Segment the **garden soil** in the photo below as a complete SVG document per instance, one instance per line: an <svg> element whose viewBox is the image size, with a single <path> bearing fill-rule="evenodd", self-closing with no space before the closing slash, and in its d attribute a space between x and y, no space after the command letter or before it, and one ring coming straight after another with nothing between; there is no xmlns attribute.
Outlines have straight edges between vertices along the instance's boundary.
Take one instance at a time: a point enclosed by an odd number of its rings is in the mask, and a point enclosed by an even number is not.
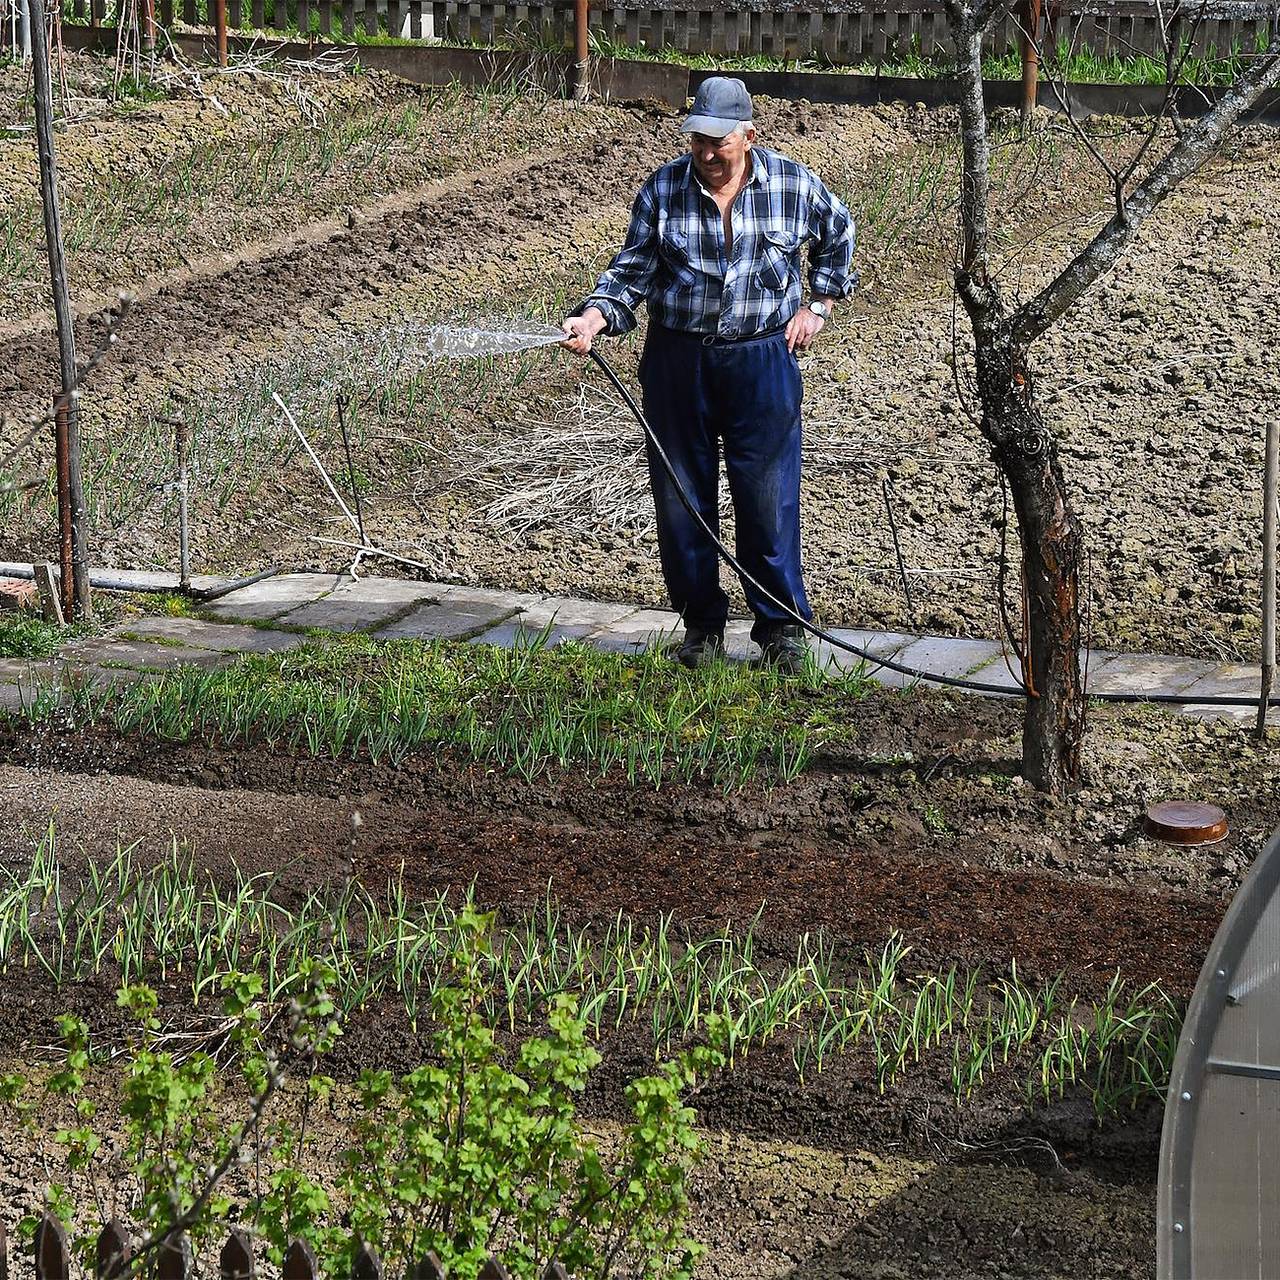
<svg viewBox="0 0 1280 1280"><path fill-rule="evenodd" d="M354 873L373 885L400 874L417 894L470 883L502 919L554 893L574 920L668 913L699 932L758 919L762 947L784 957L804 931L823 928L850 963L899 930L920 965L1016 962L1029 979L1065 970L1075 991L1100 992L1116 971L1185 997L1229 896L1274 825L1280 760L1230 727L1116 709L1095 712L1086 791L1064 805L1030 795L1015 778L1017 708L923 693L868 701L856 749L822 758L794 785L728 794L677 785L653 793L563 772L530 783L444 757L391 767L304 759L276 751L148 744L97 733L8 732L0 742L0 858L20 862L52 820L69 865L137 840L139 857L165 857L176 842L216 874L285 869L294 895ZM306 86L330 118L422 109L424 146L374 148L366 163L244 209L205 204L174 233L147 230L72 254L85 351L104 327L90 312L113 283L133 280L141 297L85 396L86 440L144 456L164 405L195 403L252 379L269 358L369 331L399 315L565 309L587 289L621 237L634 188L680 145L674 117L653 107L442 103L381 77L355 77ZM1091 535L1091 635L1095 644L1242 657L1255 646L1261 421L1271 406L1280 352L1256 337L1275 328L1280 143L1258 127L1239 137L1144 228L1131 255L1041 348L1038 383ZM714 1247L708 1277L1135 1277L1153 1274L1153 1175L1159 1116L1149 1110L1099 1131L1083 1096L1029 1111L1012 1075L957 1109L939 1062L883 1096L856 1052L801 1085L783 1050L763 1050L695 1100L711 1146L699 1186L699 1233ZM992 595L1000 495L951 367L953 307L946 280L952 210L944 199L901 228L869 214L861 291L805 363L810 421L843 423L865 446L854 462L809 476L804 507L809 583L825 622L997 635ZM379 538L411 544L431 577L648 603L662 600L652 539L642 531L571 533L551 519L517 538L485 520L482 493L449 463L451 432L517 433L576 394L581 368L555 355L497 409L480 394L425 421L437 460L421 486L370 453L369 515ZM127 113L91 105L61 135L69 198L102 167L148 176L223 131L229 148L309 127L296 91L245 73ZM836 185L903 199L892 174L923 184L955 121L919 108L841 109L760 101L762 140L814 163ZM332 513L304 459L276 452L253 502L196 494L194 536L202 571L321 562L312 534L332 530ZM1050 130L1030 166L1001 169L1007 276L1028 291L1107 217L1106 185ZM44 408L52 392L57 346L35 282L8 286L0 392L8 412ZM1214 799L1230 810L1232 837L1214 848L1174 852L1141 836L1144 805L1167 798ZM161 503L95 530L95 557L121 566L169 565L176 537ZM0 1041L9 1056L33 1053L62 1000L29 974L7 974ZM421 1047L395 1018L370 1018L348 1034L347 1079L374 1053L390 1065L409 1065ZM588 1107L599 1124L616 1123L623 1081L652 1064L652 1048L620 1033ZM900 600L883 506L889 479L917 596L914 616ZM0 188L30 207L31 166L20 134L0 142ZM31 557L45 545L38 512L17 513L0 536L0 558ZM111 992L87 988L67 997L111 1027ZM5 1150L0 1189L30 1191L30 1166ZM0 105L22 116L12 67L1 74ZM609 348L629 378L639 349L633 340Z"/></svg>
<svg viewBox="0 0 1280 1280"><path fill-rule="evenodd" d="M235 209L205 195L179 229L141 229L72 254L73 278L86 310L111 282L134 281L143 295L85 399L86 439L109 445L146 494L113 515L108 494L95 543L98 558L120 565L170 565L176 545L162 419L177 400L192 405L243 383L282 352L316 350L409 314L480 316L513 307L556 315L582 296L621 238L631 196L646 174L681 146L674 116L651 108L442 102L381 76L361 76L306 85L331 122L415 110L411 146L396 133L319 178ZM1240 135L1145 224L1131 252L1037 349L1037 392L1060 439L1069 485L1090 530L1089 633L1094 646L1248 658L1256 656L1262 431L1280 369L1276 345L1259 341L1277 319L1273 248L1279 232L1280 144L1260 125ZM993 591L1002 500L952 364L954 308L947 279L955 207L945 188L955 123L946 113L908 107L846 108L759 101L761 140L810 162L863 213L862 288L805 362L810 424L844 433L844 462L811 471L803 500L810 593L824 622L994 636L999 632ZM584 372L563 355L543 361L521 393L448 405L409 424L418 465L377 443L359 464L373 478L365 507L377 538L409 550L434 578L649 603L663 599L650 529L569 531L550 512L519 536L485 518L488 491L451 460L451 440L490 432L509 446L533 423L570 414ZM229 148L310 128L296 90L246 72L131 112L107 111L68 127L62 140L70 206L87 174L128 161L140 182L191 146L225 134ZM998 148L995 172L1004 281L1025 296L1097 229L1109 214L1107 184L1059 125L1044 123L1036 149ZM220 499L196 486L193 538L201 570L248 570L268 562L329 563L311 535L333 531L328 499L303 455L252 441L262 454L260 482ZM12 300L0 389L12 409L46 404L56 366L54 337L35 285ZM0 183L30 203L30 163L22 136L0 143ZM5 536L5 556L39 554L48 526L34 517ZM915 601L904 602L885 508L888 479ZM1097 136L1120 155L1140 141L1124 122L1102 122ZM608 346L624 377L633 378L636 342ZM80 344L88 350L102 322L86 318Z"/></svg>
<svg viewBox="0 0 1280 1280"><path fill-rule="evenodd" d="M1131 711L1099 711L1089 738L1090 787L1073 803L1035 799L1012 780L1016 707L924 693L873 695L857 705L858 747L817 761L796 783L727 793L694 784L646 791L561 770L530 782L446 756L413 756L397 767L306 758L275 750L145 742L104 732L8 731L0 744L0 798L7 814L0 859L17 866L53 821L66 871L131 844L139 860L168 858L175 845L218 879L276 871L285 904L354 874L374 890L393 877L421 896L473 883L479 903L510 920L553 896L574 924L603 925L622 910L643 923L665 913L697 935L756 923L759 955L784 961L803 934L821 928L846 966L900 931L921 971L955 962L1001 968L1013 961L1028 981L1062 972L1073 993L1098 994L1117 971L1136 984L1153 979L1185 999L1230 894L1274 822L1275 761L1253 753L1235 728ZM951 1099L948 1058L936 1052L882 1093L868 1051L854 1050L800 1081L787 1044L761 1046L692 1099L711 1145L698 1181L698 1234L714 1248L709 1276L1137 1276L1151 1274L1153 1175L1161 1112L1150 1105L1099 1128L1084 1092L1028 1108L1018 1067L999 1068L963 1107ZM121 1026L107 982L54 992L33 973L9 973L0 1021L0 1044L28 1056L60 1010L74 1006L109 1040ZM1174 777L1229 806L1233 834L1214 848L1174 851L1143 838L1136 824L1146 796L1166 793ZM350 1083L371 1058L396 1071L420 1062L426 1043L390 1005L354 1014L330 1069ZM653 1066L648 1034L626 1027L603 1035L605 1063L583 1103L594 1124L618 1122L625 1082Z"/></svg>

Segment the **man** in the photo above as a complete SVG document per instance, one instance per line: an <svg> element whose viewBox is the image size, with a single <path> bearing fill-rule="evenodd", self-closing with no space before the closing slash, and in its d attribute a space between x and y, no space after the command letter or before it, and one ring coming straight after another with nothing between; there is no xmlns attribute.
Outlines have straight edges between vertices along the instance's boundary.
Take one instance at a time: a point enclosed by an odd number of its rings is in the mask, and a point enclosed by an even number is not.
<svg viewBox="0 0 1280 1280"><path fill-rule="evenodd" d="M659 168L643 185L634 203L626 242L580 308L563 323L568 348L586 356L598 334L619 335L635 328L638 305L648 304L650 325L639 370L645 413L700 514L718 532L718 453L721 442L735 514L738 559L770 594L811 620L801 572L799 509L802 383L795 352L809 347L857 282L851 267L853 228L849 211L807 167L755 144L751 98L740 80L714 76L702 83L681 132L690 135L689 153ZM662 568L671 603L686 625L679 660L692 668L721 654L728 609L715 548L687 511L650 445L649 460ZM807 651L803 628L752 585L743 583L763 661L792 673L802 668ZM802 305L801 249L808 244L810 303Z"/></svg>

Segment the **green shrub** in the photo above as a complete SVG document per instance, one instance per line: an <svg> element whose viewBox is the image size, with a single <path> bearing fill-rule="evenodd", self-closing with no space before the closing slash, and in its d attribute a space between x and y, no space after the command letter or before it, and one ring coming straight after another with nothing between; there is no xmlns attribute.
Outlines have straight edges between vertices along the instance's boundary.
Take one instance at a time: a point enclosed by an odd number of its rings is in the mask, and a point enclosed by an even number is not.
<svg viewBox="0 0 1280 1280"><path fill-rule="evenodd" d="M131 1225L143 1241L134 1258L140 1263L175 1226L183 1228L197 1250L216 1241L233 1218L259 1236L277 1264L293 1237L309 1242L330 1274L347 1274L360 1240L375 1244L390 1272L402 1271L432 1250L457 1280L472 1280L491 1252L502 1258L514 1280L536 1280L555 1258L578 1280L615 1274L688 1280L701 1250L684 1232L688 1213L687 1178L700 1153L692 1113L681 1096L700 1074L724 1064L715 1045L696 1045L626 1088L631 1117L613 1151L604 1155L577 1118L576 1101L601 1058L588 1042L575 995L561 993L547 1009L547 1030L503 1053L485 1012L493 998L487 954L491 917L467 910L447 981L433 997L434 1030L428 1060L396 1081L388 1070L366 1068L356 1084L356 1118L327 1178L318 1147L313 1109L334 1097L335 1082L320 1070L341 1031L334 1017L334 969L317 961L302 967L283 1018L263 1007L261 978L229 973L223 980L226 1040L236 1051L239 1073L233 1083L206 1049L177 1058L156 1015L156 993L142 985L121 988L118 999L134 1025L116 1082L124 1139L110 1142L97 1105L107 1067L91 1050L88 1026L72 1016L59 1020L66 1059L37 1092L22 1075L0 1076L0 1098L29 1130L54 1118L67 1172L134 1191ZM53 1183L43 1198L69 1225L78 1256L92 1259L97 1207L73 1205L65 1183ZM249 1170L254 1193L237 1204L225 1187L232 1169ZM246 1114L239 1124L226 1123L229 1103Z"/></svg>

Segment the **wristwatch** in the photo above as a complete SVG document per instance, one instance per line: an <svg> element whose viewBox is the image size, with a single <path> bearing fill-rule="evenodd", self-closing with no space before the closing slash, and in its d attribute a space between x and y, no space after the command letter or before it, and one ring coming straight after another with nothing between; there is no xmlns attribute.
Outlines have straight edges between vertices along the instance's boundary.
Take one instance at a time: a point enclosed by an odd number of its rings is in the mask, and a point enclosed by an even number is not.
<svg viewBox="0 0 1280 1280"><path fill-rule="evenodd" d="M828 304L815 300L808 303L808 310L820 317L825 321L830 319L832 310Z"/></svg>

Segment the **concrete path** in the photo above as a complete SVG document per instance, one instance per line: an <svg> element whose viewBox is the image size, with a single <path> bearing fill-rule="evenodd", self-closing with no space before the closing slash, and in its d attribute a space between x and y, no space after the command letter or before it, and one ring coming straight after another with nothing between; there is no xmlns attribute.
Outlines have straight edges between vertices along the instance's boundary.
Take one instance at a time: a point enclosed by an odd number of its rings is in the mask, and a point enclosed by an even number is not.
<svg viewBox="0 0 1280 1280"><path fill-rule="evenodd" d="M59 658L42 663L0 658L0 708L16 709L40 687L71 671L96 679L136 679L183 664L219 666L240 653L273 653L296 646L311 627L341 632L360 631L381 639L414 637L509 645L547 630L549 645L570 638L613 651L632 653L680 634L678 617L664 610L561 597L395 579L300 573L275 576L234 591L205 607L202 618L145 617L120 624L106 636L68 643ZM1257 697L1260 668L1172 656L1093 651L1086 654L1089 692L1121 691ZM879 657L946 676L964 677L1014 690L1016 685L997 642L887 632L837 629L831 633ZM727 630L726 643L731 658L745 659L757 652L749 638L750 622L734 621ZM1254 722L1255 708L1190 704L1185 713ZM831 670L856 668L860 660L823 642L817 645L818 659ZM894 688L913 682L902 674L878 667L871 677ZM1280 724L1280 707L1269 714L1271 722Z"/></svg>

